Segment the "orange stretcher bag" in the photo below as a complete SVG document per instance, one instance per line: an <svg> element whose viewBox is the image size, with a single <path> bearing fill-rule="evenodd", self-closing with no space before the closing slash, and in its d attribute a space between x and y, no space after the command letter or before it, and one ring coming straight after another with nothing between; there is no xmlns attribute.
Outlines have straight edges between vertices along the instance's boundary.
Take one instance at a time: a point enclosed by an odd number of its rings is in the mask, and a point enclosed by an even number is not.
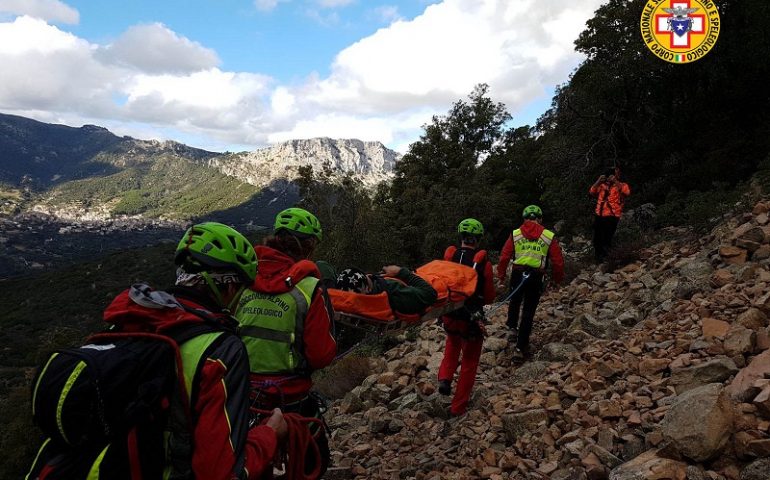
<svg viewBox="0 0 770 480"><path fill-rule="evenodd" d="M371 323L382 324L390 324L394 329L418 323L422 320L435 318L450 311L461 307L464 301L475 293L478 277L475 268L452 262L441 260L434 260L418 268L415 273L430 283L437 293L437 301L422 314L402 314L391 309L386 292L370 295L334 289L329 289L328 293L333 307L337 315L337 319L343 323L355 316L357 325L362 320L367 320ZM387 278L391 280L400 280L393 278Z"/></svg>
<svg viewBox="0 0 770 480"><path fill-rule="evenodd" d="M335 312L351 314L382 321L394 320L394 314L389 304L388 297L386 292L370 295L329 288L328 294Z"/></svg>
<svg viewBox="0 0 770 480"><path fill-rule="evenodd" d="M428 281L438 293L438 300L434 307L447 302L461 302L471 297L475 292L478 279L478 274L474 268L454 262L442 260L434 260L420 267L416 270L416 274Z"/></svg>

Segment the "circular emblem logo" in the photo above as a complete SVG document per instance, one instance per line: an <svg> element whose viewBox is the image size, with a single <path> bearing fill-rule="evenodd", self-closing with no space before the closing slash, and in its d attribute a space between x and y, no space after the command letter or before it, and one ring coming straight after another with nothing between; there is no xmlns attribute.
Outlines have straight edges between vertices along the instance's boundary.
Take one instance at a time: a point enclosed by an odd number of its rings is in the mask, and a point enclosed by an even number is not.
<svg viewBox="0 0 770 480"><path fill-rule="evenodd" d="M643 10L640 25L643 40L648 48L659 58L668 62L680 64L693 62L705 56L715 45L719 34L720 24L719 14L714 2L710 0L648 0Z"/></svg>

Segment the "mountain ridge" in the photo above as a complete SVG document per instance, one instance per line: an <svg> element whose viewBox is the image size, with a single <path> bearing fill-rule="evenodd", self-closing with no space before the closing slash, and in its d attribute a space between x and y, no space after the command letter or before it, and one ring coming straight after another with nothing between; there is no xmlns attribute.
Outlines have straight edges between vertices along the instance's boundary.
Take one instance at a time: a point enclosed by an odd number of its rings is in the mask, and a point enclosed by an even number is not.
<svg viewBox="0 0 770 480"><path fill-rule="evenodd" d="M388 179L401 155L378 142L367 142L355 139L332 139L328 137L290 140L269 147L236 153L219 153L188 146L172 140L144 140L126 136L119 137L103 127L88 124L80 127L46 123L24 117L0 113L0 182L18 186L27 186L34 190L44 189L64 182L113 173L117 169L135 166L149 162L162 155L171 155L210 168L249 184L261 187L279 179L296 180L298 167L307 165L322 168L327 164L335 174L357 176L364 184L371 185Z"/></svg>

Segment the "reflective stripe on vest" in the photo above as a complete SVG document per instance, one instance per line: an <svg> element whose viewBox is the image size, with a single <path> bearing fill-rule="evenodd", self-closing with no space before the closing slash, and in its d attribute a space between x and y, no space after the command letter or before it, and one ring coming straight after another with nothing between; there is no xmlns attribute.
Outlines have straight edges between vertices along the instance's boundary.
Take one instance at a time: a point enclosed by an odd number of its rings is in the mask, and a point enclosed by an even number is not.
<svg viewBox="0 0 770 480"><path fill-rule="evenodd" d="M304 321L310 306L312 295L319 281L313 277L306 277L287 293L273 295L249 290L244 293L239 301L235 315L240 324L239 332L249 354L250 372L257 374L277 374L298 372L305 367L305 360L302 354L303 343Z"/></svg>
<svg viewBox="0 0 770 480"><path fill-rule="evenodd" d="M514 246L514 265L530 267L536 269L544 268L548 250L555 234L545 228L538 239L530 240L523 236L520 229L515 229L512 234Z"/></svg>

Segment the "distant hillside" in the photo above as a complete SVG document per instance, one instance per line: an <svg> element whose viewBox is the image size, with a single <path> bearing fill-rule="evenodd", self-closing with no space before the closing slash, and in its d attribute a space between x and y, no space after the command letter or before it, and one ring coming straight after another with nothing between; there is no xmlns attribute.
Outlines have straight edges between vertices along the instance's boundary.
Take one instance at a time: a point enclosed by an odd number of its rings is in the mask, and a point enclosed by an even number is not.
<svg viewBox="0 0 770 480"><path fill-rule="evenodd" d="M271 205L274 210L296 200L296 188L288 183L298 178L300 167L310 166L318 170L329 169L332 177L349 173L368 186L389 179L399 155L378 143L324 138L288 141L270 148L249 152L220 154L190 147L173 141L147 141L117 136L102 127L87 125L78 128L48 124L17 116L0 115L0 213L16 213L30 210L51 215L64 220L108 220L117 216L138 216L157 219L188 220L221 211L245 210L234 216L258 223L267 221L268 216L253 207Z"/></svg>
<svg viewBox="0 0 770 480"><path fill-rule="evenodd" d="M87 125L77 128L61 125L49 124L18 116L0 114L0 182L11 185L25 186L34 190L40 190L74 180L115 173L121 169L149 162L158 155L167 155L192 160L200 160L212 157L218 154L193 148L174 142L141 141L128 137L118 137L102 127Z"/></svg>

